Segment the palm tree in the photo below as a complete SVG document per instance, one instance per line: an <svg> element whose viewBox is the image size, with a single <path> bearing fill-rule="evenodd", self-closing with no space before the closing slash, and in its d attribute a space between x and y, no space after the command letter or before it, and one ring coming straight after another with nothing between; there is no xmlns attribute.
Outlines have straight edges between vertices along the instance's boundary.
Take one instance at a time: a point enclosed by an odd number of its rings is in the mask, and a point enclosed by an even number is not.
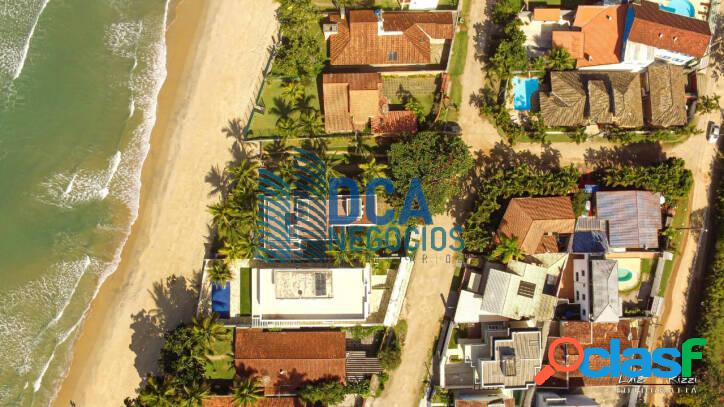
<svg viewBox="0 0 724 407"><path fill-rule="evenodd" d="M202 382L195 382L190 385L183 385L180 397L180 406L185 407L201 407L204 399L208 398L210 394L209 384Z"/></svg>
<svg viewBox="0 0 724 407"><path fill-rule="evenodd" d="M577 129L574 133L569 135L569 139L570 137L576 144L580 144L584 142L588 139L588 135L585 133L585 129L583 128L579 128L581 129Z"/></svg>
<svg viewBox="0 0 724 407"><path fill-rule="evenodd" d="M349 238L345 243L344 247L339 246L336 241L333 244L333 248L325 253L332 261L335 266L348 265L352 264L358 259L352 251L350 247Z"/></svg>
<svg viewBox="0 0 724 407"><path fill-rule="evenodd" d="M209 211L212 215L212 224L216 229L219 237L224 240L232 238L237 232L235 227L237 218L238 219L242 216L242 212L232 203L228 201L221 201L218 203L208 207Z"/></svg>
<svg viewBox="0 0 724 407"><path fill-rule="evenodd" d="M291 118L284 118L277 121L276 126L278 132L282 140L286 141L290 138L294 138L297 137L300 129L300 124Z"/></svg>
<svg viewBox="0 0 724 407"><path fill-rule="evenodd" d="M274 106L271 107L270 112L278 117L277 121L284 119L289 117L294 110L293 104L280 97L275 97L273 100Z"/></svg>
<svg viewBox="0 0 724 407"><path fill-rule="evenodd" d="M233 166L228 169L228 171L232 178L236 183L236 187L244 191L248 191L252 192L256 189L258 176L258 171L259 165L257 161L248 160L241 163L237 166Z"/></svg>
<svg viewBox="0 0 724 407"><path fill-rule="evenodd" d="M386 164L378 163L375 158L376 157L372 157L370 161L359 166L362 171L362 177L365 183L369 181L374 178L380 178L385 176L385 172L388 168Z"/></svg>
<svg viewBox="0 0 724 407"><path fill-rule="evenodd" d="M354 143L351 148L352 152L356 155L362 156L365 160L372 155L373 151L373 147L365 143L365 137L360 133L356 133L354 136Z"/></svg>
<svg viewBox="0 0 724 407"><path fill-rule="evenodd" d="M229 268L225 263L221 262L215 261L211 267L208 272L208 276L212 284L218 287L222 287L226 286L226 283L231 280L232 276L231 270Z"/></svg>
<svg viewBox="0 0 724 407"><path fill-rule="evenodd" d="M219 314L213 313L210 315L205 315L199 318L197 316L193 316L192 321L192 332L196 340L203 346L204 350L210 350L212 345L218 341L225 340L228 334L227 330L222 324L218 322Z"/></svg>
<svg viewBox="0 0 724 407"><path fill-rule="evenodd" d="M309 137L315 137L324 133L324 128L322 124L321 117L318 111L312 111L310 112L302 112L299 119L303 130Z"/></svg>
<svg viewBox="0 0 724 407"><path fill-rule="evenodd" d="M345 163L348 160L343 156L332 154L323 153L319 157L325 165L326 171L326 176L327 180L343 176L340 172L334 168Z"/></svg>
<svg viewBox="0 0 724 407"><path fill-rule="evenodd" d="M229 120L226 127L222 128L222 132L227 136L225 137L233 137L236 141L241 143L243 140L243 126L240 118L234 118Z"/></svg>
<svg viewBox="0 0 724 407"><path fill-rule="evenodd" d="M235 259L251 259L254 253L254 245L250 238L242 235L239 238L232 241L225 241L223 246L219 250L218 252L225 257L228 262Z"/></svg>
<svg viewBox="0 0 724 407"><path fill-rule="evenodd" d="M173 398L175 395L175 389L169 385L168 381L158 377L153 376L149 374L147 377L146 385L140 393L139 396L139 400L143 406L150 407L171 407L175 405Z"/></svg>
<svg viewBox="0 0 724 407"><path fill-rule="evenodd" d="M295 106L295 110L296 110L303 114L308 113L316 112L316 109L312 106L312 102L316 99L314 95L308 95L303 93L296 101Z"/></svg>
<svg viewBox="0 0 724 407"><path fill-rule="evenodd" d="M501 235L500 243L491 253L491 259L499 259L505 264L509 263L512 260L518 260L523 259L524 255L520 247L519 248L517 237L509 238Z"/></svg>
<svg viewBox="0 0 724 407"><path fill-rule="evenodd" d="M291 80L286 82L282 86L282 95L288 98L293 101L298 100L304 95L304 88L299 80Z"/></svg>
<svg viewBox="0 0 724 407"><path fill-rule="evenodd" d="M232 388L233 404L237 406L252 406L257 404L264 396L264 388L260 385L258 381L252 378L246 378L244 379L239 379L235 380Z"/></svg>
<svg viewBox="0 0 724 407"><path fill-rule="evenodd" d="M556 47L551 50L548 56L548 64L550 69L558 71L571 70L575 68L575 60L571 56L569 52L564 48L558 48Z"/></svg>

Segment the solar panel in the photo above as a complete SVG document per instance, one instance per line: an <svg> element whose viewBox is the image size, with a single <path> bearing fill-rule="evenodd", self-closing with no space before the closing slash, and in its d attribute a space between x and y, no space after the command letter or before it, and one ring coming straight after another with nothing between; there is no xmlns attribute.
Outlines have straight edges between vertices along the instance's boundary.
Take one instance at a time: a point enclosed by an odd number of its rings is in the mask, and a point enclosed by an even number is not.
<svg viewBox="0 0 724 407"><path fill-rule="evenodd" d="M528 298L533 298L536 285L528 282L521 281L519 285L519 286L517 294Z"/></svg>

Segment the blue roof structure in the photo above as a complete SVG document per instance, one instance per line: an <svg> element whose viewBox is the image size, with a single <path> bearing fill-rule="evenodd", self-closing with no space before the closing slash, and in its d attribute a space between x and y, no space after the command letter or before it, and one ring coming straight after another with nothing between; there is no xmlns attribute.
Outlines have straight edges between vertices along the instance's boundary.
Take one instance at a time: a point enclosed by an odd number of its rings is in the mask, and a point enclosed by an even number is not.
<svg viewBox="0 0 724 407"><path fill-rule="evenodd" d="M599 231L580 231L574 233L572 239L571 251L574 253L604 253L608 251L608 241L605 232Z"/></svg>

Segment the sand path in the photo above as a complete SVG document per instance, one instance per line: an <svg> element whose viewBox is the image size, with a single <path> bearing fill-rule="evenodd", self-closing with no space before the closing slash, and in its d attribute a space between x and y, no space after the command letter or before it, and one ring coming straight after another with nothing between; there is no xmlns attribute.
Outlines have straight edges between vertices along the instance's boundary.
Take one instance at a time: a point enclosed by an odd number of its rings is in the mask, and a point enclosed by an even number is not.
<svg viewBox="0 0 724 407"><path fill-rule="evenodd" d="M229 119L239 115L252 97L254 81L266 62L266 50L276 30L273 1L245 0L207 2L200 0L184 0L170 13L174 18L167 33L168 57L168 75L160 95L157 123L153 131L149 156L144 166L140 215L125 246L120 267L105 283L93 304L74 348L74 359L54 405L66 407L72 399L77 406L119 406L127 395L132 397L144 374L155 369L163 330L172 328L192 315L196 300L193 281L201 268L210 218L206 207L217 199L209 194L212 188L204 179L213 165L222 166L233 157L230 151L233 141L224 137L220 131ZM166 280L171 275L179 276L172 280Z"/></svg>

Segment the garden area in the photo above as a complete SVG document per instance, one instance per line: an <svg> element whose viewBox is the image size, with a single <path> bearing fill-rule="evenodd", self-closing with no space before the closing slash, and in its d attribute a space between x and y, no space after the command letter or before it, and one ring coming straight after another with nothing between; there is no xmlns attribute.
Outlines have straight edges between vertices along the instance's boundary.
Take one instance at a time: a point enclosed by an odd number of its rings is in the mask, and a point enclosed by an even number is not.
<svg viewBox="0 0 724 407"><path fill-rule="evenodd" d="M240 296L240 316L247 316L251 315L251 295L251 268L246 267L242 267L239 272Z"/></svg>
<svg viewBox="0 0 724 407"><path fill-rule="evenodd" d="M308 82L284 79L270 76L266 80L258 104L264 108L264 112L255 112L251 120L248 139L272 137L278 135L277 129L278 125L285 126L285 120L289 124L298 124L305 119L303 115L313 112L320 113L320 100L316 82Z"/></svg>
<svg viewBox="0 0 724 407"><path fill-rule="evenodd" d="M216 341L211 344L210 351L206 356L205 373L206 378L213 379L230 380L234 378L236 371L234 367L233 354L233 342L234 332L233 328L225 328L225 332L221 333Z"/></svg>

